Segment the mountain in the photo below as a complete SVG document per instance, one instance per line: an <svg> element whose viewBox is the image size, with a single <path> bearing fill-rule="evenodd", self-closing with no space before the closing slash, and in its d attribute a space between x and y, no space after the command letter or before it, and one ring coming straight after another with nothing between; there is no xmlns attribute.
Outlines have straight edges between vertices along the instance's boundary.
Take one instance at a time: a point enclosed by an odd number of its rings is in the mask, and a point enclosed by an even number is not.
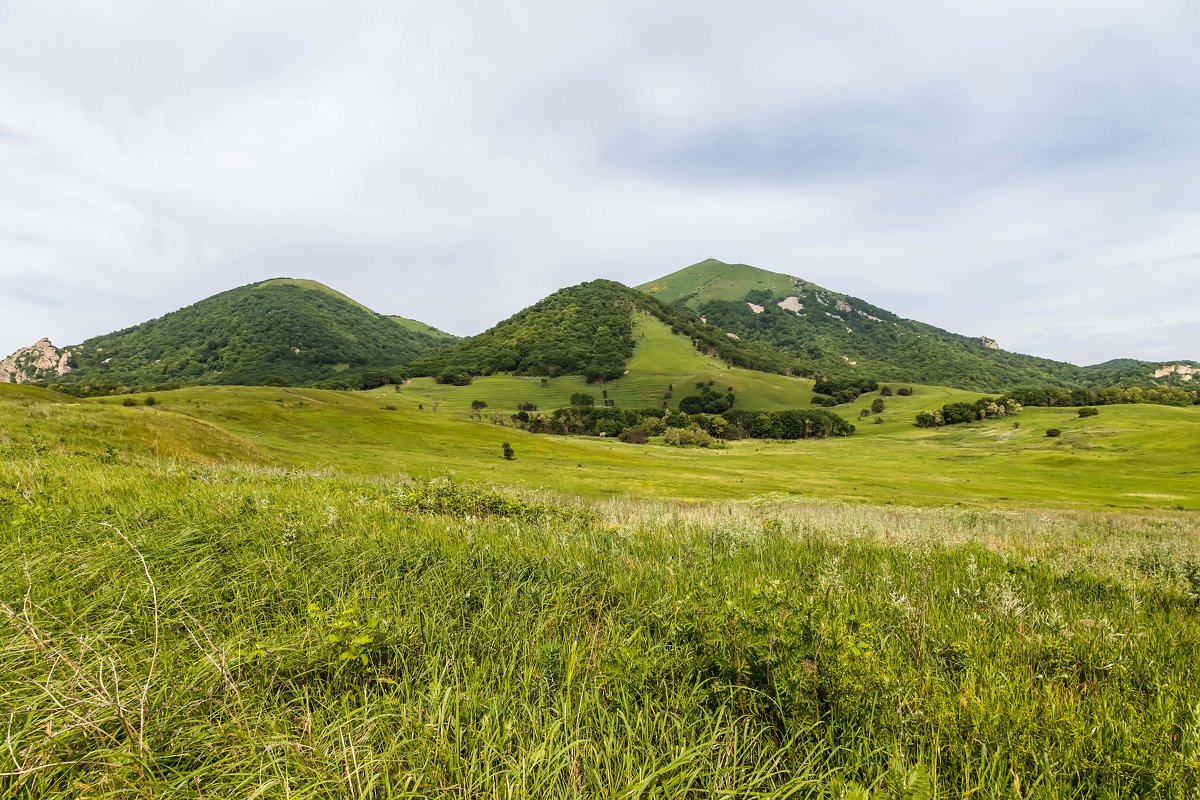
<svg viewBox="0 0 1200 800"><path fill-rule="evenodd" d="M1154 372L1162 365L1125 361L1088 368L1048 359L1007 352L987 336L961 336L918 321L906 319L860 299L823 288L804 279L743 264L729 264L711 258L637 287L664 302L697 312L705 322L737 335L741 340L771 347L794 360L796 368L807 374L860 375L884 381L924 383L984 391L998 391L1022 385L1103 386L1125 383L1148 385L1155 383Z"/></svg>
<svg viewBox="0 0 1200 800"><path fill-rule="evenodd" d="M315 281L284 278L255 283L223 292L161 317L69 347L68 371L45 377L57 383L101 390L107 387L188 384L312 384L349 372L395 368L446 345L453 340L386 317Z"/></svg>
<svg viewBox="0 0 1200 800"><path fill-rule="evenodd" d="M728 363L757 370L779 372L788 369L788 360L768 348L746 343L706 325L689 310L672 308L650 296L613 281L597 280L560 290L480 334L418 360L410 367L413 374L438 376L443 382L465 382L469 377L504 372L534 376L582 375L592 382L621 377L635 347L635 314L645 312L671 328L673 332L687 335L698 350L718 357Z"/></svg>

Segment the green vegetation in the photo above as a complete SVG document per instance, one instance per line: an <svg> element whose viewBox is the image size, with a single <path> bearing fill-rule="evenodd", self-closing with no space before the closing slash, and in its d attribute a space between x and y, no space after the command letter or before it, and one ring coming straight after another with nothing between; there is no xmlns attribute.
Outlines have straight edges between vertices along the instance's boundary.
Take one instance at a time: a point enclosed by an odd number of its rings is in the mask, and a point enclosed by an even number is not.
<svg viewBox="0 0 1200 800"><path fill-rule="evenodd" d="M8 423L49 403L0 402L0 704L6 711L5 747L0 748L0 795L13 798L100 796L365 798L420 797L974 796L1070 798L1092 796L1193 797L1200 783L1200 557L1191 514L1118 515L853 505L782 498L693 505L634 500L593 503L449 482L353 477L337 471L219 466L125 452L106 462L72 437L114 414L130 425L187 424L167 392L156 409L73 405L53 410L80 416L64 427L52 413L34 433ZM674 449L678 458L724 458L726 450ZM1191 414L1189 409L1129 407L1111 413ZM331 402L335 393L310 392L305 403Z"/></svg>
<svg viewBox="0 0 1200 800"><path fill-rule="evenodd" d="M634 353L639 315L647 315L690 339L693 347L737 366L766 371L784 371L788 362L768 349L744 345L706 327L695 315L671 308L614 281L598 280L558 291L485 332L413 363L413 374L442 376L448 373L476 376L500 373L534 376L580 375L590 384L621 378Z"/></svg>
<svg viewBox="0 0 1200 800"><path fill-rule="evenodd" d="M316 282L281 279L249 285L224 292L162 317L70 347L76 371L57 379L62 390L84 394L107 393L126 387L177 386L195 384L307 385L336 377L350 385L357 371L395 368L448 343L452 340L407 328Z"/></svg>
<svg viewBox="0 0 1200 800"><path fill-rule="evenodd" d="M957 402L944 405L941 409L919 412L915 418L915 426L922 428L928 428L976 422L982 420L994 420L1001 419L1009 415L1021 413L1023 406L1011 398L992 398L984 397L973 402ZM872 404L871 413L879 413ZM882 404L881 400L875 402Z"/></svg>
<svg viewBox="0 0 1200 800"><path fill-rule="evenodd" d="M1050 407L1064 407L1145 403L1178 406L1183 407L1200 404L1200 391L1168 386L1151 387L1108 387L1100 389L1075 388L1069 389L1050 387L1021 387L1011 391L1006 394L1027 406Z"/></svg>
<svg viewBox="0 0 1200 800"><path fill-rule="evenodd" d="M1155 365L1132 361L1089 368L988 348L979 339L957 335L923 323L906 319L857 298L833 292L799 278L709 259L638 287L664 302L681 305L705 317L709 323L738 336L742 341L764 345L790 358L795 370L810 375L857 376L889 381L908 381L996 392L1022 385L1101 387L1125 383L1150 386Z"/></svg>

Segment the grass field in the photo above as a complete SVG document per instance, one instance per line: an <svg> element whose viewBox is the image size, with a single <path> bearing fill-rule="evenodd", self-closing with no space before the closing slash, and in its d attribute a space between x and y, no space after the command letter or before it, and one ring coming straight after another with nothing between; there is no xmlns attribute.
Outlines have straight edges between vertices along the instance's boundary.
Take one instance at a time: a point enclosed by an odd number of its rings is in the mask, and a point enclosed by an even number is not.
<svg viewBox="0 0 1200 800"><path fill-rule="evenodd" d="M860 424L858 434L846 439L794 442L743 440L716 451L673 448L655 443L641 447L598 438L540 436L470 418L465 410L418 410L393 392L354 393L296 389L205 387L156 394L157 406L122 408L115 399L64 402L47 394L37 403L22 389L22 401L0 403L0 428L8 439L31 437L59 452L115 453L112 458L153 447L163 459L240 460L372 476L446 477L533 488L551 488L586 496L635 496L697 500L778 494L912 505L957 503L994 507L1200 509L1200 467L1193 454L1200 427L1200 409L1151 406L1106 406L1097 417L1080 420L1072 409L1028 409L1019 416L1020 428L1005 420L927 430L912 427L910 409L944 401L920 388L903 411L885 412L885 424ZM498 457L502 441L511 441L518 457L509 463ZM1043 434L1049 426L1063 429L1063 437L1051 440Z"/></svg>
<svg viewBox="0 0 1200 800"><path fill-rule="evenodd" d="M787 443L744 440L717 452L531 434L468 418L465 405L419 410L408 393L211 387L156 393L154 406L78 400L31 387L0 386L0 798L797 797L1162 797L1194 800L1200 788L1200 467L1195 458L1200 408L1108 407L1087 420L1069 410L1029 409L1013 420L928 430L911 427L914 410L941 405L957 393L922 386L849 439ZM498 457L504 440L517 449L515 462Z"/></svg>
<svg viewBox="0 0 1200 800"><path fill-rule="evenodd" d="M927 509L781 500L687 506L642 500L583 503L557 495L503 496L491 490L269 468L174 465L146 455L111 464L91 456L50 453L9 440L0 467L0 698L6 721L0 753L0 795L9 798L102 797L658 797L1195 797L1200 773L1200 553L1191 516Z"/></svg>

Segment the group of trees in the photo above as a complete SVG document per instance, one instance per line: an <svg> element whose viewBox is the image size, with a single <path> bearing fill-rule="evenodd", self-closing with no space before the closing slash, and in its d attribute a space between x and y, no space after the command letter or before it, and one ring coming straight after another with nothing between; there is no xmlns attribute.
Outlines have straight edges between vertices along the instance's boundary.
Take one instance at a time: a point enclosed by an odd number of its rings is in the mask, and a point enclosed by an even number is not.
<svg viewBox="0 0 1200 800"><path fill-rule="evenodd" d="M690 413L665 409L622 409L610 407L576 406L536 415L521 411L512 416L513 423L533 433L616 437L626 441L641 443L651 436L661 436L672 430L696 428L717 439L732 440L746 438L781 439L809 439L853 435L855 428L838 415L821 409L799 409L770 412L729 409L720 414Z"/></svg>
<svg viewBox="0 0 1200 800"><path fill-rule="evenodd" d="M957 402L944 405L941 409L928 412L921 412L916 415L915 426L923 428L929 428L980 421L986 419L997 419L1020 412L1023 408L1022 404L1013 398L994 398L984 397L972 402Z"/></svg>
<svg viewBox="0 0 1200 800"><path fill-rule="evenodd" d="M1171 386L1136 387L1120 386L1097 388L1067 388L1040 386L1018 388L1007 393L1008 397L1014 398L1027 407L1073 407L1144 403L1185 407L1200 404L1200 392Z"/></svg>
<svg viewBox="0 0 1200 800"><path fill-rule="evenodd" d="M843 404L852 402L862 395L879 390L879 383L876 379L848 377L833 378L821 377L814 382L814 393L824 398L828 398L834 401L831 405ZM814 403L818 402L817 398L814 398Z"/></svg>
<svg viewBox="0 0 1200 800"><path fill-rule="evenodd" d="M679 403L680 411L690 414L720 414L727 411L733 407L735 400L735 396L730 386L723 395L712 388L713 381L707 383L697 383L696 387L700 393L683 397Z"/></svg>

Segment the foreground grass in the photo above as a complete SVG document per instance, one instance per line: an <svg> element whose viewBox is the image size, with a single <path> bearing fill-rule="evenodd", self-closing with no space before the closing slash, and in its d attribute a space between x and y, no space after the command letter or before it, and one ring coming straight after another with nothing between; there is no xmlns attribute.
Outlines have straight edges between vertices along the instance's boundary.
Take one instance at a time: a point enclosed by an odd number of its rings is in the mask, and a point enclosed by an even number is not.
<svg viewBox="0 0 1200 800"><path fill-rule="evenodd" d="M695 506L618 499L595 504L456 486L263 467L227 468L133 458L117 464L10 439L0 464L0 796L9 797L911 797L1195 797L1200 788L1200 549L1193 516L923 509L774 500Z"/></svg>

